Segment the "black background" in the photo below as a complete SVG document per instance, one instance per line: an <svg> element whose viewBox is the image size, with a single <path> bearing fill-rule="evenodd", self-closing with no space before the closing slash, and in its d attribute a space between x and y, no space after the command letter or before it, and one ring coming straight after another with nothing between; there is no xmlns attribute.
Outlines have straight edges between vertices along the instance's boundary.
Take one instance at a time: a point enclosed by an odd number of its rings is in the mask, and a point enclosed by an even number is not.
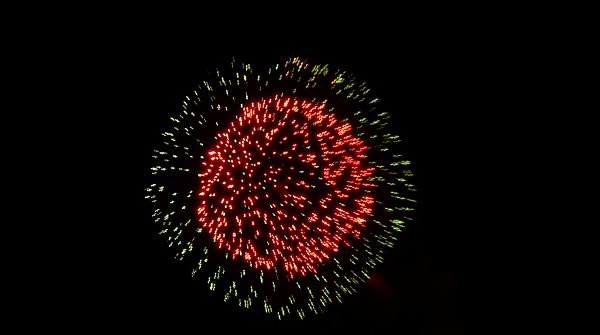
<svg viewBox="0 0 600 335"><path fill-rule="evenodd" d="M87 44L68 53L67 60L53 63L43 86L51 86L57 76L64 82L52 90L61 93L55 105L66 107L52 117L65 129L50 160L62 162L54 175L55 188L67 193L52 210L56 217L69 217L68 223L43 229L61 236L57 254L47 256L57 260L41 270L41 300L32 313L56 312L63 316L50 322L85 325L86 329L126 330L183 329L202 332L236 329L252 332L264 330L324 333L363 329L361 333L374 334L393 329L394 333L417 334L460 334L476 323L469 276L484 262L473 262L474 245L486 241L478 224L485 225L486 199L482 199L480 191L491 183L483 168L490 163L480 152L477 139L493 127L492 121L481 113L498 113L498 107L486 100L492 89L489 78L498 75L498 64L490 61L490 54L498 51L474 38L461 38L460 34L414 29L402 34L387 34L372 40L369 34L349 39L330 37L290 39L259 43L253 40L232 41L226 37L207 39L173 39L169 36L146 34L142 37L131 33L114 41ZM177 113L184 96L189 94L204 71L226 64L232 56L251 64L266 65L297 56L315 63L327 63L345 68L363 78L382 100L383 105L392 115L392 123L404 141L407 156L413 161L418 204L414 223L408 225L394 248L369 282L341 305L334 305L319 319L307 322L276 322L223 303L190 278L187 269L180 268L156 235L144 196L152 150L169 115ZM480 293L486 297L492 288L484 288Z"/></svg>

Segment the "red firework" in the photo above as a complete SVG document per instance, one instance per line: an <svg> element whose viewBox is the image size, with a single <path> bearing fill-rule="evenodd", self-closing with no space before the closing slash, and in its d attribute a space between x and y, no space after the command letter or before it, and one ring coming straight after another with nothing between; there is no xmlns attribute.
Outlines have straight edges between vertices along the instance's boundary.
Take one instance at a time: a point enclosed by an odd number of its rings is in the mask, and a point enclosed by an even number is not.
<svg viewBox="0 0 600 335"><path fill-rule="evenodd" d="M360 235L372 210L374 200L371 191L375 185L368 181L375 171L366 160L367 145L355 136L349 122L336 119L324 103L313 102L275 96L272 98L246 104L239 115L221 132L217 134L215 143L206 151L208 157L202 162L197 217L202 227L208 231L218 248L227 252L233 259L240 258L256 269L282 268L292 278L296 275L303 276L310 272L316 273L319 265Z"/></svg>

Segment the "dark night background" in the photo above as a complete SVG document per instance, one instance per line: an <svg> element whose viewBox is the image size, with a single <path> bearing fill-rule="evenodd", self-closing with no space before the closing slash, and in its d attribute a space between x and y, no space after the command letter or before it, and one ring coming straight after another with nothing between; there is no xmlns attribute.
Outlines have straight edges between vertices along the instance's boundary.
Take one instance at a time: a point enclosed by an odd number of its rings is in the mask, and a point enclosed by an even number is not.
<svg viewBox="0 0 600 335"><path fill-rule="evenodd" d="M75 188L60 209L74 217L75 226L57 228L67 243L60 247L58 261L44 272L50 279L39 289L47 295L37 307L38 311L54 311L62 316L49 322L59 323L77 320L92 329L141 331L170 328L172 334L189 328L193 333L219 332L219 328L244 330L252 333L270 329L280 334L290 331L306 331L316 334L348 330L366 334L396 333L401 334L461 334L474 325L476 307L470 303L473 287L468 284L480 263L472 264L473 241L484 239L476 225L485 225L485 201L479 194L490 178L479 169L489 163L475 149L478 135L487 132L492 125L481 109L495 110L499 107L484 103L488 89L486 77L495 74L498 66L486 60L494 49L443 31L424 34L417 27L404 33L372 40L366 37L344 40L331 37L313 38L268 44L230 41L226 38L209 40L174 40L168 35L142 38L131 32L115 41L92 44L69 55L66 61L78 59L81 65L62 77L68 83L63 90L74 114L60 114L68 131L62 142L69 152L58 153L71 161L60 170ZM251 64L266 65L297 56L315 63L327 63L348 69L367 82L382 100L383 107L392 113L393 126L404 141L406 155L413 163L418 202L414 223L408 224L396 245L370 281L341 305L333 304L320 319L304 323L270 321L212 297L203 285L190 280L187 269L180 268L157 236L144 197L152 150L169 115L178 112L183 97L190 93L204 71L227 63L232 56ZM487 288L479 292L484 296L491 294ZM61 74L60 66L51 73Z"/></svg>

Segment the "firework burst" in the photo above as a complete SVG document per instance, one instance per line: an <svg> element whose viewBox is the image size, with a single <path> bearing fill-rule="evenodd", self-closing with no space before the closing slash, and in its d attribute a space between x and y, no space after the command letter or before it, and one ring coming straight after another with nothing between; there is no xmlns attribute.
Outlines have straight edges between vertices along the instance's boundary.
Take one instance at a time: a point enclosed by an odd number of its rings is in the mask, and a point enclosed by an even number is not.
<svg viewBox="0 0 600 335"><path fill-rule="evenodd" d="M152 183L147 189L147 197L154 207L153 217L176 257L189 267L193 275L226 300L247 308L257 308L278 318L295 317L304 318L310 313L319 314L329 304L356 290L383 260L384 253L392 247L405 222L411 219L414 187L410 182L410 162L392 149L401 139L389 129L389 114L378 109L379 101L365 84L349 73L323 65L315 65L295 58L267 69L256 69L247 64L234 61L212 73L185 99L180 113L172 117L170 125L163 134L163 141L153 153Z"/></svg>

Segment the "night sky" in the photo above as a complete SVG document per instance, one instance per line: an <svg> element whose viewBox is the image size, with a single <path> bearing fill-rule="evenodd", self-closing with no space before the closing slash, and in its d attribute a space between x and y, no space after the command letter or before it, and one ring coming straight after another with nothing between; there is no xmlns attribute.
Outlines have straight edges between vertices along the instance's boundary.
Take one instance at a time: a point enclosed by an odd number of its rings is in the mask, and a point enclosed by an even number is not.
<svg viewBox="0 0 600 335"><path fill-rule="evenodd" d="M189 329L194 333L217 332L219 327L253 332L260 329L309 331L316 334L361 329L364 334L380 334L390 326L399 334L460 334L465 330L466 308L465 288L467 241L464 222L470 198L474 197L469 186L461 182L471 169L464 147L471 139L464 131L466 115L474 109L468 98L476 87L470 59L473 55L452 41L405 41L399 46L389 41L373 45L328 41L319 44L261 48L217 47L213 44L178 44L149 39L130 45L123 43L88 65L95 70L74 75L72 85L83 113L77 133L80 138L92 138L86 148L79 153L77 171L93 166L82 178L92 178L94 183L82 185L88 195L84 200L73 194L83 225L65 254L70 256L69 278L60 284L67 290L77 284L76 293L68 297L68 316L83 321L92 328L120 330ZM399 240L367 284L341 304L334 304L317 320L302 323L270 321L209 294L205 286L190 278L188 270L180 266L159 238L150 216L150 208L143 198L153 149L168 116L177 112L184 96L190 93L205 70L227 63L231 56L251 64L266 65L297 56L315 63L327 63L348 69L367 82L382 100L382 107L392 113L392 124L404 142L406 155L412 161L417 191L416 217L399 236ZM80 88L77 79L94 75L98 80L82 80ZM58 290L51 296L64 297Z"/></svg>

